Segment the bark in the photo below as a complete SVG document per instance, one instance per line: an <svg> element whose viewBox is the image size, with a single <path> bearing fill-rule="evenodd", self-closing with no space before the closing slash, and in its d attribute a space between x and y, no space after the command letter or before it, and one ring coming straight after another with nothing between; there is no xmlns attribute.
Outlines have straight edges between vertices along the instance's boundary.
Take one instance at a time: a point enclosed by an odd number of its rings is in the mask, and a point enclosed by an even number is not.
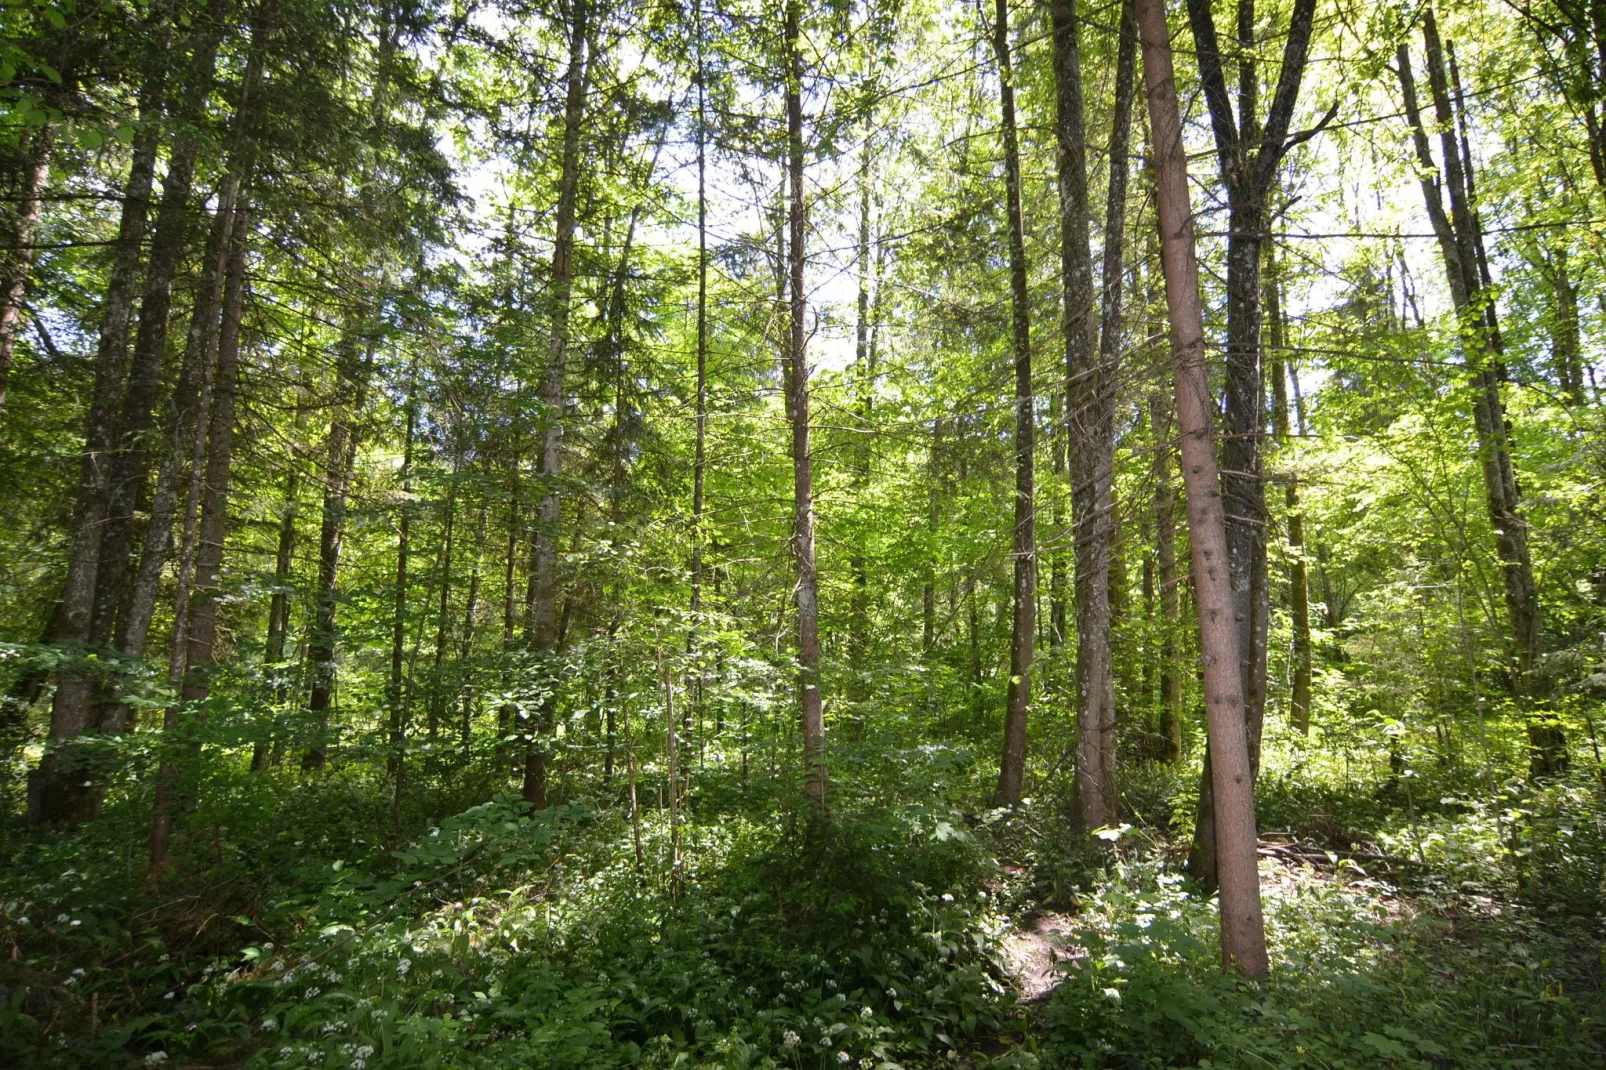
<svg viewBox="0 0 1606 1070"><path fill-rule="evenodd" d="M936 577L938 565L936 543L940 520L940 511L942 490L938 465L944 418L938 415L933 421L928 457L927 536L929 540L925 566L926 572L922 595L922 654L928 658L933 654L936 641Z"/></svg>
<svg viewBox="0 0 1606 1070"><path fill-rule="evenodd" d="M1587 404L1584 385L1578 287L1569 273L1567 248L1561 245L1553 254L1547 271L1552 309L1550 316L1552 367L1560 386L1574 406L1582 407Z"/></svg>
<svg viewBox="0 0 1606 1070"><path fill-rule="evenodd" d="M1007 236L1010 276L1012 349L1015 384L1015 483L1012 552L1014 566L1013 619L1001 765L995 800L997 806L1015 806L1022 800L1035 633L1037 570L1035 535L1035 481L1034 464L1035 410L1031 363L1028 269L1025 256L1021 176L1007 0L995 0L992 45L999 76L1006 187Z"/></svg>
<svg viewBox="0 0 1606 1070"><path fill-rule="evenodd" d="M786 0L783 31L787 79L784 102L787 115L788 244L789 304L787 356L794 483L793 553L796 569L800 717L806 785L812 805L823 815L826 806L827 774L818 628L818 583L816 571L812 465L810 446L810 403L806 340L807 293L805 288L807 207L804 184L805 160L802 94L803 62L800 48L802 0Z"/></svg>
<svg viewBox="0 0 1606 1070"><path fill-rule="evenodd" d="M210 693L211 674L217 663L217 616L222 597L220 574L226 531L235 417L235 402L240 368L239 355L248 237L248 212L243 202L236 210L223 302L216 373L210 417L195 582L190 598L186 664L180 704L168 707L164 721L166 755L160 767L150 845L150 860L153 871L161 871L166 861L180 770L174 750L182 720L187 710L197 727L205 722L204 705ZM190 744L192 765L200 744Z"/></svg>
<svg viewBox="0 0 1606 1070"><path fill-rule="evenodd" d="M1259 893L1253 789L1228 562L1222 493L1212 437L1211 400L1204 358L1203 320L1181 120L1162 0L1136 0L1155 161L1157 202L1171 334L1172 356L1195 589L1198 606L1215 811L1223 961L1252 977L1264 977L1269 971Z"/></svg>
<svg viewBox="0 0 1606 1070"><path fill-rule="evenodd" d="M118 438L117 421L128 364L128 334L153 183L166 71L160 66L148 78L141 92L140 113L100 325L92 393L67 551L68 562L61 603L59 642L77 647L89 641L110 466L110 453ZM58 672L49 732L50 748L29 780L29 823L91 820L99 809L92 774L66 742L90 729L90 703L95 681L85 669L70 666Z"/></svg>
<svg viewBox="0 0 1606 1070"><path fill-rule="evenodd" d="M561 165L551 275L551 321L546 368L541 391L544 429L540 468L544 488L534 533L531 614L529 645L549 683L554 680L558 640L557 602L559 590L557 567L557 540L560 532L562 499L560 489L566 368L573 279L573 256L576 210L580 171L580 142L586 101L588 1L575 0L570 31ZM545 808L547 801L545 735L549 733L554 711L553 687L548 687L534 726L524 725L524 771L522 797L537 809Z"/></svg>
<svg viewBox="0 0 1606 1070"><path fill-rule="evenodd" d="M1304 517L1300 503L1297 444L1293 444L1295 454L1292 467L1285 474L1285 503L1289 557L1289 598L1292 632L1292 661L1289 718L1294 730L1308 736L1310 725L1312 660L1309 606L1309 585L1304 543ZM1268 246L1265 291L1269 377L1273 386L1274 435L1285 448L1292 442L1287 379L1294 371L1285 358L1289 352L1281 289L1282 283L1274 248Z"/></svg>
<svg viewBox="0 0 1606 1070"><path fill-rule="evenodd" d="M30 138L17 192L14 222L7 235L8 249L0 266L0 412L4 407L26 287L33 260L35 240L40 216L41 194L48 181L54 143L54 131L48 124L36 130Z"/></svg>

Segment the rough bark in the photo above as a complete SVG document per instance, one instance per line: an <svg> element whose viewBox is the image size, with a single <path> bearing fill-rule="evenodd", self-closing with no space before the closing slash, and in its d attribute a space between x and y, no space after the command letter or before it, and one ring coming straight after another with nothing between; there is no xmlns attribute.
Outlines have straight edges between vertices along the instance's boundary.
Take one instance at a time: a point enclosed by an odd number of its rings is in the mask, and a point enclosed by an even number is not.
<svg viewBox="0 0 1606 1070"><path fill-rule="evenodd" d="M541 389L544 430L539 470L545 488L538 509L534 535L529 646L544 671L554 676L558 644L557 598L559 593L557 549L563 507L560 488L568 342L573 280L573 256L577 197L580 177L580 142L586 101L588 1L575 0L570 29L565 91L561 171L555 215L555 236L550 278L551 318L546 366ZM536 724L523 726L524 758L522 797L539 810L547 805L545 737L555 712L551 687L536 714Z"/></svg>
<svg viewBox="0 0 1606 1070"><path fill-rule="evenodd" d="M803 60L800 48L802 0L786 0L783 27L786 67L788 245L787 252L789 314L786 350L794 484L793 553L796 571L800 719L806 787L813 805L823 814L826 806L827 778L818 625L818 581L816 571L807 338L806 245L805 154L802 93Z"/></svg>
<svg viewBox="0 0 1606 1070"><path fill-rule="evenodd" d="M1161 611L1158 677L1159 718L1158 723L1159 748L1156 755L1161 762L1171 763L1180 760L1182 751L1181 697L1182 674L1179 663L1178 638L1181 625L1179 581L1175 545L1175 492L1173 484L1172 456L1174 449L1172 433L1173 423L1166 398L1158 390L1148 398L1149 416L1155 442L1152 469L1156 540L1156 563L1158 574L1158 597Z"/></svg>
<svg viewBox="0 0 1606 1070"><path fill-rule="evenodd" d="M992 45L1000 82L1001 125L1005 162L1007 237L1009 265L1015 423L1014 445L1015 479L1012 555L1014 567L1013 618L1001 764L995 800L998 806L1018 805L1023 789L1036 619L1037 565L1035 535L1035 401L1032 382L1028 272L1025 253L1021 177L1007 0L995 0Z"/></svg>
<svg viewBox="0 0 1606 1070"><path fill-rule="evenodd" d="M1157 201L1171 336L1176 403L1200 632L1215 808L1223 961L1252 977L1264 977L1269 970L1258 884L1253 788L1228 561L1223 500L1211 430L1211 399L1204 361L1203 319L1181 120L1162 0L1136 0L1155 161Z"/></svg>

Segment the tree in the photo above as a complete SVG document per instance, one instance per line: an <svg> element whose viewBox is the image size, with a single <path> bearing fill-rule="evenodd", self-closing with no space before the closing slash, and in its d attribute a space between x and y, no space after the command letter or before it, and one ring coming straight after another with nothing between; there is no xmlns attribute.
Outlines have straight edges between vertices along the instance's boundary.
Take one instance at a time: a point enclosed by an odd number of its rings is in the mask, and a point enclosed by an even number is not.
<svg viewBox="0 0 1606 1070"><path fill-rule="evenodd" d="M1135 0L1153 143L1158 216L1170 327L1175 398L1204 670L1211 760L1207 767L1212 783L1216 816L1216 869L1220 891L1223 962L1253 977L1264 977L1269 970L1259 892L1253 789L1238 650L1239 628L1235 627L1225 531L1224 499L1212 441L1209 386L1205 372L1203 322L1185 156L1168 33L1161 0Z"/></svg>

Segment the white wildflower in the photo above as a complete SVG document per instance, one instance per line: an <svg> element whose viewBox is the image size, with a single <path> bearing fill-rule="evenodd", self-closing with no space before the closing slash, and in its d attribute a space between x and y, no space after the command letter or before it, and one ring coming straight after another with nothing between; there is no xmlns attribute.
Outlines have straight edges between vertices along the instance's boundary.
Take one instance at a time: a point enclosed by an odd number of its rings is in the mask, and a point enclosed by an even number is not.
<svg viewBox="0 0 1606 1070"><path fill-rule="evenodd" d="M164 1051L154 1051L146 1055L143 1061L146 1066L155 1066L166 1062L170 1056Z"/></svg>
<svg viewBox="0 0 1606 1070"><path fill-rule="evenodd" d="M838 1062L845 1065L851 1061L851 1057L847 1051L838 1051L837 1056Z"/></svg>
<svg viewBox="0 0 1606 1070"><path fill-rule="evenodd" d="M801 1043L801 1039L799 1035L791 1030L786 1030L782 1036L782 1046L789 1049L795 1048Z"/></svg>
<svg viewBox="0 0 1606 1070"><path fill-rule="evenodd" d="M304 998L309 999L315 998L321 991L320 987L314 986L307 989L304 994Z"/></svg>
<svg viewBox="0 0 1606 1070"><path fill-rule="evenodd" d="M397 971L398 977L405 977L411 968L412 964L410 959L402 958L397 965Z"/></svg>

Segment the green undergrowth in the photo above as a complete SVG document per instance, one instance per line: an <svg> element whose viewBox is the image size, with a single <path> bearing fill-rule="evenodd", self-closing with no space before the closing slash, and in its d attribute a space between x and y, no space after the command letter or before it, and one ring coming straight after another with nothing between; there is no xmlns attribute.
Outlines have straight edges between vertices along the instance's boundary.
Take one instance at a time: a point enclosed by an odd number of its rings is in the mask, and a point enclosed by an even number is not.
<svg viewBox="0 0 1606 1070"><path fill-rule="evenodd" d="M541 813L468 777L417 786L397 811L382 777L218 774L187 823L179 865L157 882L143 873L145 799L132 795L79 831L21 836L0 872L0 1066L338 1067L910 1067L1590 1067L1603 1061L1599 802L1587 784L1511 785L1495 804L1444 795L1396 807L1382 787L1349 803L1314 776L1268 774L1263 820L1305 843L1306 859L1263 863L1273 979L1257 986L1220 970L1214 904L1181 873L1194 778L1178 771L1134 769L1128 779L1131 822L1091 845L1070 830L1065 799L1045 794L1010 815L978 808L967 755L932 747L835 784L830 822L820 822L787 782L702 771L673 844L668 816L644 790L639 852L622 794L574 795ZM1029 913L1059 915L1061 985L1038 1006L1020 1004L1007 971L1006 940Z"/></svg>

